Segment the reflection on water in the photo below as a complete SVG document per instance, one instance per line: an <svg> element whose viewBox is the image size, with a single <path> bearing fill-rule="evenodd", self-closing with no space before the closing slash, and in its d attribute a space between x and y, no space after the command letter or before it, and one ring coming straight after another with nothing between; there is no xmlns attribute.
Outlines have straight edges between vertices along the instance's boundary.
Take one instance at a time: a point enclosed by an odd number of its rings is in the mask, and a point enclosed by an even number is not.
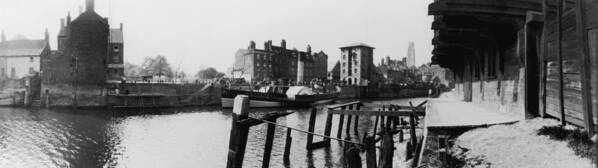
<svg viewBox="0 0 598 168"><path fill-rule="evenodd" d="M212 108L156 110L139 112L122 112L102 110L38 109L0 108L0 167L225 167L231 122L230 110L211 107ZM305 148L306 135L294 131L291 156L291 167L340 167L342 147L333 141L331 147L308 152ZM266 134L266 124L251 127L244 163L244 167L260 167ZM278 119L277 123L306 130L309 116L309 109L251 109L251 115L258 116L270 112L284 110L296 113ZM286 129L277 127L275 133L275 139L270 163L272 167L283 167L282 156L284 148ZM324 132L325 113L320 112L317 119L316 132ZM371 124L367 118L361 118L359 130L370 130ZM331 135L336 135L336 121ZM322 139L316 137L315 142Z"/></svg>

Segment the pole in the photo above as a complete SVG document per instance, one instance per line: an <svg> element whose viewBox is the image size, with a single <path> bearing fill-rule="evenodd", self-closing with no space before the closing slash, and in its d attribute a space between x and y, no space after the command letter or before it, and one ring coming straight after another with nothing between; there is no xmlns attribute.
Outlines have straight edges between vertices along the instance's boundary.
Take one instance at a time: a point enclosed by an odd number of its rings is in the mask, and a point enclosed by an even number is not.
<svg viewBox="0 0 598 168"><path fill-rule="evenodd" d="M232 124L229 142L229 149L227 163L227 168L241 168L242 166L248 135L249 127L240 124L239 121L243 120L248 118L249 98L245 95L239 95L234 99L234 104L232 118Z"/></svg>
<svg viewBox="0 0 598 168"><path fill-rule="evenodd" d="M263 157L262 168L268 168L269 166L270 159L274 136L275 130L275 126L274 124L270 124L268 123L267 129L267 133L266 140L265 144ZM268 120L271 122L276 122L276 119L271 119L273 120Z"/></svg>
<svg viewBox="0 0 598 168"><path fill-rule="evenodd" d="M291 146L292 144L292 140L291 133L292 129L288 128L287 129L285 143L284 151L283 156L283 161L284 165L289 165L290 163L290 158L289 160Z"/></svg>

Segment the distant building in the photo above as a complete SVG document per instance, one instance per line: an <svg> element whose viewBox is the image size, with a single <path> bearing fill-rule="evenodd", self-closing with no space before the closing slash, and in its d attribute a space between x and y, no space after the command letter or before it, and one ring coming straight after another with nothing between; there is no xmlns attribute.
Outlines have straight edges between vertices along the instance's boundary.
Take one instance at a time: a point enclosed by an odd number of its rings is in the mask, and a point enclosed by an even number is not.
<svg viewBox="0 0 598 168"><path fill-rule="evenodd" d="M408 82L409 74L410 73L409 69L406 64L406 57L401 60L392 60L388 55L387 57L382 59L380 63L378 64L377 68L379 72L383 77L383 82L387 84L394 84Z"/></svg>
<svg viewBox="0 0 598 168"><path fill-rule="evenodd" d="M0 45L0 79L17 79L32 75L35 73L40 71L40 59L50 54L51 50L49 44L49 35L46 29L45 35L45 39L37 40L30 40L23 37L18 37L14 39L10 40L6 40L6 35L2 30Z"/></svg>
<svg viewBox="0 0 598 168"><path fill-rule="evenodd" d="M123 50L122 29L110 29L107 18L101 16L95 12L93 0L86 0L86 10L73 20L71 20L70 12L65 20L61 18L61 23L60 32L58 36L58 50L52 52L48 57L42 58L41 64L42 70L42 92L47 92L52 95L51 105L57 105L96 106L104 104L106 92L108 87L107 83L122 77L124 67L122 64Z"/></svg>
<svg viewBox="0 0 598 168"><path fill-rule="evenodd" d="M331 81L340 81L340 61L337 61L337 62L330 72L328 72L328 80Z"/></svg>
<svg viewBox="0 0 598 168"><path fill-rule="evenodd" d="M235 55L235 62L231 71L232 73L232 77L239 78L245 78L246 81L261 81L280 80L295 81L302 80L302 82L308 82L315 78L322 79L326 79L327 75L327 64L328 56L323 52L312 53L311 48L308 44L306 51L298 51L296 48L291 50L286 48L286 41L282 39L281 46L276 46L272 45L272 41L265 41L263 49L256 49L255 42L251 41L248 49L239 49Z"/></svg>
<svg viewBox="0 0 598 168"><path fill-rule="evenodd" d="M410 42L409 44L407 56L407 62L406 62L408 67L416 67L416 62L415 58L416 60L415 49L415 44L414 42Z"/></svg>
<svg viewBox="0 0 598 168"><path fill-rule="evenodd" d="M113 82L121 80L124 78L124 50L123 27L122 22L119 29L110 29L109 44L109 53L107 61L108 75L107 80Z"/></svg>
<svg viewBox="0 0 598 168"><path fill-rule="evenodd" d="M377 79L373 79L377 74L373 62L373 51L375 48L363 43L354 43L349 45L341 47L341 57L340 80L345 82L350 85L367 85L371 82Z"/></svg>

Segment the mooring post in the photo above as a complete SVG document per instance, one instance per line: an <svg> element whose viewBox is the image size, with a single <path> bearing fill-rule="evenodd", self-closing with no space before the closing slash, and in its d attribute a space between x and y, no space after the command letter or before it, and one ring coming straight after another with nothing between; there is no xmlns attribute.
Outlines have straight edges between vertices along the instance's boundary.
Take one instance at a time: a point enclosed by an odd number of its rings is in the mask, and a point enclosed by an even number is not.
<svg viewBox="0 0 598 168"><path fill-rule="evenodd" d="M359 116L357 115L355 115L354 124L354 133L356 137L359 137L358 127L359 123ZM359 104L355 104L356 108L355 106L355 110L360 110L360 106Z"/></svg>
<svg viewBox="0 0 598 168"><path fill-rule="evenodd" d="M373 135L374 139L376 135L377 134L377 130L379 119L381 117L377 116L376 116L374 124Z"/></svg>
<svg viewBox="0 0 598 168"><path fill-rule="evenodd" d="M245 151L249 129L249 127L241 124L240 125L239 121L244 120L248 118L249 98L245 95L239 95L235 98L234 102L232 118L232 124L229 142L229 149L227 163L227 168L241 168L242 166Z"/></svg>
<svg viewBox="0 0 598 168"><path fill-rule="evenodd" d="M45 107L48 108L50 107L50 94L48 93L46 93L45 102Z"/></svg>
<svg viewBox="0 0 598 168"><path fill-rule="evenodd" d="M402 127L399 131L399 141L401 144L404 140L404 133Z"/></svg>
<svg viewBox="0 0 598 168"><path fill-rule="evenodd" d="M360 154L360 150L353 144L351 144L349 148L345 154L345 157L347 162L345 162L347 168L361 168L362 166ZM349 145L348 143L347 146Z"/></svg>
<svg viewBox="0 0 598 168"><path fill-rule="evenodd" d="M324 135L328 136L329 137L331 133L331 129L332 125L333 115L331 114L327 114L326 122L325 126ZM328 144L329 145L330 143L330 138L326 138L324 139ZM330 110L329 108L328 110Z"/></svg>
<svg viewBox="0 0 598 168"><path fill-rule="evenodd" d="M380 151L379 167L382 168L392 168L393 162L392 164L393 160L392 160L394 153L394 143L392 138L392 134L389 132L385 132L382 136L382 141L381 143L382 147Z"/></svg>
<svg viewBox="0 0 598 168"><path fill-rule="evenodd" d="M270 123L266 123L268 124L267 129L267 134L266 139L263 156L262 164L262 168L268 168L271 155L271 153L273 142L275 130L275 125ZM271 119L267 121L276 123L276 119Z"/></svg>
<svg viewBox="0 0 598 168"><path fill-rule="evenodd" d="M348 116L347 120L346 127L345 131L346 137L351 137L350 133L351 127L352 115L346 115ZM352 110L353 109L352 106L349 106L349 110Z"/></svg>
<svg viewBox="0 0 598 168"><path fill-rule="evenodd" d="M307 134L307 140L306 149L310 149L311 144L312 146L313 140L313 134L311 134L312 133L314 133L316 118L317 113L317 109L316 108L312 108L310 113L310 117L309 122L308 131L310 134Z"/></svg>
<svg viewBox="0 0 598 168"><path fill-rule="evenodd" d="M342 138L342 133L344 122L344 115L341 114L339 118L339 121L337 134L337 138L340 139ZM341 107L341 110L345 110L346 109L343 105L343 107Z"/></svg>
<svg viewBox="0 0 598 168"><path fill-rule="evenodd" d="M375 168L377 167L376 158L376 153L375 138L372 136L366 136L366 138L364 140L365 149L366 153L366 162L367 168Z"/></svg>
<svg viewBox="0 0 598 168"><path fill-rule="evenodd" d="M410 106L412 110L412 112L409 117L410 117L410 137L412 145L417 145L417 139L415 129L416 125L415 124L415 110L413 106L412 102L410 102ZM415 152L415 151L416 150L412 151Z"/></svg>
<svg viewBox="0 0 598 168"><path fill-rule="evenodd" d="M283 156L283 162L285 165L289 165L290 161L289 157L290 155L290 151L292 142L291 131L292 131L291 128L287 128L285 143L284 151Z"/></svg>

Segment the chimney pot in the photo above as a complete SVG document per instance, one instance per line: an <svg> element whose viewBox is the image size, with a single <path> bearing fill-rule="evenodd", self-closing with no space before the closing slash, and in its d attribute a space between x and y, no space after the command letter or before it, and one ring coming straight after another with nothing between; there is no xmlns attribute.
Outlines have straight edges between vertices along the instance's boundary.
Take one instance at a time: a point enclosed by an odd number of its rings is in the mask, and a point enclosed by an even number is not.
<svg viewBox="0 0 598 168"><path fill-rule="evenodd" d="M94 0L86 0L86 11L94 11Z"/></svg>

